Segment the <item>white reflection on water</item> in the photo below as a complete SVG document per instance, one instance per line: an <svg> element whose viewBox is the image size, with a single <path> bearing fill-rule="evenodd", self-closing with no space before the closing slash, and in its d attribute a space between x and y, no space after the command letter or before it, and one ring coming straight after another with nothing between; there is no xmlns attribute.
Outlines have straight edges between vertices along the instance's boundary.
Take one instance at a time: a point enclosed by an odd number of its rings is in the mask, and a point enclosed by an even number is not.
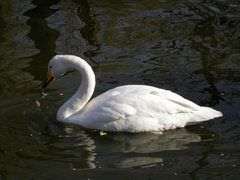
<svg viewBox="0 0 240 180"><path fill-rule="evenodd" d="M135 157L131 158L128 158L124 160L123 160L116 165L119 168L124 168L139 167L139 166L144 167L150 167L154 166L159 163L163 163L163 159L158 157Z"/></svg>
<svg viewBox="0 0 240 180"><path fill-rule="evenodd" d="M80 146L85 148L77 150L85 151L84 153L75 151L74 154L82 153L82 156L78 156L79 161L85 161L84 168L91 168L116 167L120 168L139 167L151 167L164 162L164 158L159 156L156 152L188 149L188 144L201 141L201 137L198 135L190 132L185 129L180 129L166 132L162 134L146 133L133 134L125 133L107 133L107 135L102 136L97 133L88 132L84 131L78 131L69 128L65 129L69 138L76 136L79 142L71 146ZM77 170L84 169L82 165L80 166L76 161L71 163L72 170Z"/></svg>
<svg viewBox="0 0 240 180"><path fill-rule="evenodd" d="M147 133L130 135L122 134L124 135L113 136L113 140L117 142L119 146L118 149L121 149L122 152L149 153L159 152L169 150L182 150L187 148L187 144L194 142L199 142L201 141L201 137L199 135L191 133L185 129L177 129L179 130L168 131L162 134Z"/></svg>

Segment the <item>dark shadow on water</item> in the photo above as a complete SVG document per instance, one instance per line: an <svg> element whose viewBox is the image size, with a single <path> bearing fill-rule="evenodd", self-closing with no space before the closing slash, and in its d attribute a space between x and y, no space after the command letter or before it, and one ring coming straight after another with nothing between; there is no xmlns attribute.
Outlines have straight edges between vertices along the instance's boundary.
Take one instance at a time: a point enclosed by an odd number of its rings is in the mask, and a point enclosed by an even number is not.
<svg viewBox="0 0 240 180"><path fill-rule="evenodd" d="M31 29L28 35L34 42L36 47L40 52L32 57L28 57L28 58L32 58L33 60L29 69L28 70L32 74L34 75L36 79L40 79L41 80L45 79L45 73L43 77L43 75L44 69L46 72L48 62L55 54L55 46L56 48L55 42L59 35L59 32L54 29L50 28L47 23L46 18L47 18L52 15L58 10L56 9L51 9L50 7L55 4L59 3L60 0L47 1L35 0L31 1L36 7L24 13L24 15L29 17L29 19L27 23L31 28Z"/></svg>
<svg viewBox="0 0 240 180"><path fill-rule="evenodd" d="M4 37L4 33L3 33L5 29L6 23L5 23L3 18L2 17L2 7L0 4L0 43L3 43L5 38Z"/></svg>
<svg viewBox="0 0 240 180"><path fill-rule="evenodd" d="M77 10L79 18L85 23L84 27L83 28L82 27L80 31L83 37L84 38L88 41L90 45L96 46L97 44L97 39L96 35L97 27L95 19L94 21L94 16L90 13L92 13L90 8L89 3L87 0L75 0L76 3L79 4L78 10Z"/></svg>
<svg viewBox="0 0 240 180"><path fill-rule="evenodd" d="M90 6L88 1L86 0L75 0L76 3L80 5L79 6L77 12L79 17L81 21L85 23L84 27L80 30L82 37L88 41L89 45L93 46L90 49L83 53L86 58L90 60L93 64L93 67L95 64L95 66L99 64L97 60L94 60L94 57L99 49L100 49L100 45L97 39L97 33L98 29L94 15L95 14L92 14Z"/></svg>
<svg viewBox="0 0 240 180"><path fill-rule="evenodd" d="M211 14L211 11L205 12L201 11L205 8L203 6L201 9L201 5L196 6L195 7L193 2L191 7L198 15L202 17L202 20L198 23L195 26L192 42L192 46L201 54L201 59L202 63L203 73L209 85L209 87L205 89L211 96L211 97L208 103L211 107L212 106L219 104L219 101L224 99L221 96L221 92L219 92L215 84L216 80L216 79L212 73L214 70L212 66L213 64L214 66L219 62L219 58L224 58L224 56L220 54L216 54L219 52L214 52L212 51L214 47L213 42L215 45L218 43L216 38L215 40L215 30L214 23L216 22L217 18L217 17ZM207 42L204 41L207 39Z"/></svg>

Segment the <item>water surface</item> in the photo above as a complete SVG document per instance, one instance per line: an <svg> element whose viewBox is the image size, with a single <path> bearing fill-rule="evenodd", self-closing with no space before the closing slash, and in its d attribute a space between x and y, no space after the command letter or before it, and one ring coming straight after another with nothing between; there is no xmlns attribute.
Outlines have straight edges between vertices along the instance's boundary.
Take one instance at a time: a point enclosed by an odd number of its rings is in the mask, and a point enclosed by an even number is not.
<svg viewBox="0 0 240 180"><path fill-rule="evenodd" d="M114 179L130 179L134 176L138 179L238 179L240 175L240 133L239 120L240 98L240 32L240 2L236 0L206 1L186 1L168 0L155 2L147 0L135 1L131 0L123 1L116 1L73 0L69 1L55 0L50 1L34 0L16 0L15 2L7 1L0 1L0 146L0 179ZM168 131L162 135L146 133L137 134L119 133L109 133L102 137L98 131L87 130L79 127L66 125L56 121L55 114L59 106L74 92L80 81L77 74L72 74L52 84L47 91L47 96L42 96L40 85L45 78L47 63L54 54L74 54L86 59L93 67L96 73L97 83L95 96L107 89L126 84L146 84L171 90L201 105L210 106L223 112L225 117L182 129Z"/></svg>

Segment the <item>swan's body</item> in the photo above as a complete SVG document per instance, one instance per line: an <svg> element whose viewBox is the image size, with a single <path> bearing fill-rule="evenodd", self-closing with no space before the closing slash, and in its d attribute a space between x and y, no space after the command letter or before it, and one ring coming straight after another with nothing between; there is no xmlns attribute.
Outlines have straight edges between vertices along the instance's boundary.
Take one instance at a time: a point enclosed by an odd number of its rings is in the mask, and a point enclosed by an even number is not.
<svg viewBox="0 0 240 180"><path fill-rule="evenodd" d="M107 91L89 101L94 91L95 85L95 76L91 67L82 59L78 57L70 55L57 55L49 62L49 71L56 77L70 70L74 69L80 72L82 79L80 86L75 94L63 105L58 109L57 118L60 121L76 124L86 128L97 129L107 131L143 132L146 131L161 131L183 127L189 124L193 124L222 116L222 113L213 109L206 107L202 107L168 90L160 89L155 87L142 85L129 85L117 87Z"/></svg>

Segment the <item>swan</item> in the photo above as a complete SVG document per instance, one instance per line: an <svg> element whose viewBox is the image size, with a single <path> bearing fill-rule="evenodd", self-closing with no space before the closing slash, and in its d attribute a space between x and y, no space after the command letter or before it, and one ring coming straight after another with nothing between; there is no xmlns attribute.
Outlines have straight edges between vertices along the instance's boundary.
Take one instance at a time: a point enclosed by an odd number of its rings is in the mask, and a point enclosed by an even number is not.
<svg viewBox="0 0 240 180"><path fill-rule="evenodd" d="M48 68L48 78L44 86L44 89L52 80L60 78L70 71L76 70L80 73L81 81L79 88L71 98L61 106L57 112L57 120L68 123L79 125L85 128L102 130L103 131L140 132L156 132L161 133L166 130L184 127L187 125L194 124L223 116L222 113L211 108L207 107L203 107L196 104L171 91L145 85L126 85L117 87L109 90L90 100L94 92L95 86L95 75L90 65L80 57L72 55L56 55L49 61Z"/></svg>

